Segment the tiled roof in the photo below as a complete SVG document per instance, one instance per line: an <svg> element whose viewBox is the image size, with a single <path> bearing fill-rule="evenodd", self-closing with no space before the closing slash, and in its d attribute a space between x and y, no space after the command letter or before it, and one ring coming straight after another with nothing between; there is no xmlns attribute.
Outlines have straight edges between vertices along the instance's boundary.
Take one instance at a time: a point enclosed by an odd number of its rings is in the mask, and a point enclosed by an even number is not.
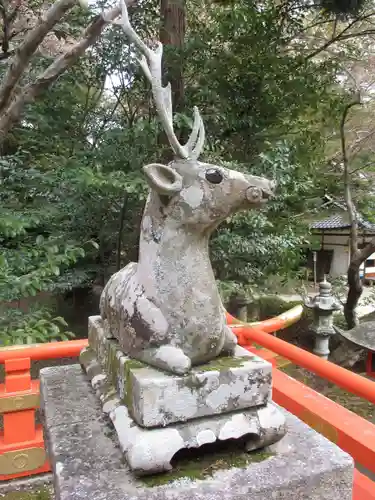
<svg viewBox="0 0 375 500"><path fill-rule="evenodd" d="M334 215L322 220L312 223L310 226L311 229L349 229L350 225L347 212L342 214ZM375 225L365 220L361 217L358 217L358 225L360 229L364 229L375 233Z"/></svg>

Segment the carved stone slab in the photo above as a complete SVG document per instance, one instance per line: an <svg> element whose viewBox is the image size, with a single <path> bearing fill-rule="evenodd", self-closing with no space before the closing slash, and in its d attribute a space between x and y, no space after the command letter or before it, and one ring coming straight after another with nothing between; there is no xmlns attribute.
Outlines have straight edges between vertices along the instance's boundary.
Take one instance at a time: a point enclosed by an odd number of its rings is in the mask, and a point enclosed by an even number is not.
<svg viewBox="0 0 375 500"><path fill-rule="evenodd" d="M178 424L164 428L146 429L139 427L131 418L125 406L120 405L111 412L110 416L118 435L120 447L124 454L131 470L137 475L145 475L172 470L171 460L179 450L187 448L197 448L205 444L212 443L218 440L238 439L249 434L252 436L246 444L247 451L264 447L280 440L286 433L285 419L283 414L271 403L266 406L243 411L190 421L184 424Z"/></svg>
<svg viewBox="0 0 375 500"><path fill-rule="evenodd" d="M140 363L123 355L116 340L106 339L100 316L89 318L89 344L112 383L116 388L120 397L125 403L132 417L142 427L163 427L170 424L207 416L216 415L266 404L271 400L272 368L270 363L239 348L237 357L222 357L203 365L193 368L190 373L184 376L171 374ZM91 354L87 351L82 354L83 364L87 369Z"/></svg>
<svg viewBox="0 0 375 500"><path fill-rule="evenodd" d="M108 414L116 430L120 447L132 472L140 476L171 470L171 461L173 457L179 450L187 448L197 448L205 444L212 443L218 440L238 439L244 436L249 436L245 446L248 451L260 448L274 443L281 439L286 433L285 417L272 403L244 410L227 413L221 415L202 418L158 428L145 428L138 425L129 413L128 408L122 404L95 358L95 352L88 348L81 353L80 360L103 406L103 410Z"/></svg>

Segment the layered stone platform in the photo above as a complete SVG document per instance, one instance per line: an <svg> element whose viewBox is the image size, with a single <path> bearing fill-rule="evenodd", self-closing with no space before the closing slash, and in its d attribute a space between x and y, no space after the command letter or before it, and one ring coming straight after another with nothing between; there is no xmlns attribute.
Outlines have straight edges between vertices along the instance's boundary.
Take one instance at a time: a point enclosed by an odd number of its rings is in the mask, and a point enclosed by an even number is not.
<svg viewBox="0 0 375 500"><path fill-rule="evenodd" d="M167 471L172 468L171 461L174 455L182 449L198 448L203 445L213 443L218 440L237 439L248 435L243 447L248 451L264 447L277 441L284 436L286 431L285 418L273 404L269 403L264 405L250 407L245 410L234 411L203 418L186 419L186 404L180 407L180 421L164 427L150 428L140 426L132 416L131 410L135 405L127 406L119 396L107 378L92 349L88 348L81 353L80 359L95 392L102 405L103 411L108 414L116 430L119 444L132 471L139 476ZM132 379L128 378L125 385L128 391L132 392ZM145 369L130 364L130 369L139 370ZM160 371L160 377L170 377ZM174 409L173 415L174 421L178 413ZM163 413L159 407L158 415ZM190 380L190 376L186 376L186 380ZM219 377L223 375L218 373Z"/></svg>
<svg viewBox="0 0 375 500"><path fill-rule="evenodd" d="M106 338L101 316L89 317L89 344L91 351L83 353L81 359L86 370L93 357L97 359L108 379L118 392L118 396L126 406L131 416L140 426L149 428L164 426L201 417L218 415L239 410L265 405L271 400L272 368L269 363L239 347L234 357L223 357L201 366L193 368L188 375L180 376L164 372L124 356L117 341Z"/></svg>
<svg viewBox="0 0 375 500"><path fill-rule="evenodd" d="M46 368L40 372L42 402L41 406L47 447L54 477L55 495L56 500L81 500L91 498L98 500L199 500L242 500L247 497L256 500L289 500L292 496L297 500L352 500L353 464L351 457L289 413L276 407L286 419L289 433L277 443L260 452L253 452L245 462L232 454L229 462L224 462L222 454L217 458L214 453L211 458L212 467L206 464L200 468L196 465L180 470L180 475L169 473L144 479L135 477L124 460L109 419L104 416L101 405L87 377L78 365ZM106 385L97 374L96 387ZM196 477L197 469L200 475Z"/></svg>
<svg viewBox="0 0 375 500"><path fill-rule="evenodd" d="M286 432L285 418L271 402L272 365L238 346L234 356L218 358L209 363L195 367L186 375L180 376L151 367L124 355L116 340L107 336L100 316L89 317L89 347L80 354L80 361L90 380L93 388L102 403L103 411L108 414L116 430L119 444L132 471L139 476L170 470L172 457L180 450L195 448L218 441L244 438L244 449L251 450L264 447L278 441Z"/></svg>

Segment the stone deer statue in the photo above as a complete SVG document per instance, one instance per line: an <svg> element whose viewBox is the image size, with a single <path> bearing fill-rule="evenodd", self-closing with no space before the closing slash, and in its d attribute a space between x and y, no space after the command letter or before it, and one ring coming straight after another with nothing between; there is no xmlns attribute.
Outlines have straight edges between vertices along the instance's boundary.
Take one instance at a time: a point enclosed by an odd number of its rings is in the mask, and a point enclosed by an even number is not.
<svg viewBox="0 0 375 500"><path fill-rule="evenodd" d="M237 211L260 206L273 195L274 183L264 178L248 175L233 170L197 161L205 141L204 125L198 110L194 109L194 122L191 134L186 144L182 145L174 133L170 84L162 87L162 43L154 50L149 49L131 27L125 2L121 0L122 16L119 22L128 38L143 55L140 64L152 87L152 92L157 111L175 156L174 161L167 165L155 163L144 166L143 170L150 188L142 219L138 263L131 263L111 277L103 290L100 303L100 310L107 336L117 338L124 353L147 364L177 374L187 373L192 366L209 361L224 353L231 354L236 346L236 337L226 323L225 312L216 284L209 256L209 237L218 224Z"/></svg>

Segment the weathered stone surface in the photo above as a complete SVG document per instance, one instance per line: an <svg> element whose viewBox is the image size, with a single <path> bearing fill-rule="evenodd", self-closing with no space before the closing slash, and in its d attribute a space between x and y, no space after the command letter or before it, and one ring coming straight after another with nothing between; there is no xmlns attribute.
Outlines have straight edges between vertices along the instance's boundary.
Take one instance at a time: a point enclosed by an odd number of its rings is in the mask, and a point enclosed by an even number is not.
<svg viewBox="0 0 375 500"><path fill-rule="evenodd" d="M193 419L184 424L180 423L159 428L145 428L138 425L129 413L128 408L121 403L116 393L101 371L101 367L93 350L87 348L81 353L80 360L90 379L92 386L103 406L104 413L108 414L115 427L118 437L120 446L132 471L138 475L144 475L171 469L171 461L174 455L181 449L197 448L205 444L212 443L218 440L238 439L244 436L249 436L245 444L247 450L254 450L276 442L286 434L285 417L270 402L266 405L254 407L244 411L238 411L227 413L214 417Z"/></svg>
<svg viewBox="0 0 375 500"><path fill-rule="evenodd" d="M238 439L248 435L250 436L245 445L248 451L261 448L274 443L283 437L286 431L284 415L270 402L265 408L230 413L215 417L203 418L163 428L145 429L138 426L129 415L126 406L119 406L110 413L110 417L115 427L119 439L120 447L124 453L131 470L137 475L147 475L172 469L171 460L178 451L185 449L195 448L221 440ZM259 414L265 412L263 420Z"/></svg>
<svg viewBox="0 0 375 500"><path fill-rule="evenodd" d="M89 318L89 344L95 351L97 357L108 377L118 390L120 398L124 401L131 415L138 424L145 427L165 426L175 422L183 422L190 419L219 414L266 404L271 398L272 369L271 364L239 347L235 348L237 356L219 358L209 363L195 367L186 375L176 375L158 370L123 355L116 341L108 339L105 334L100 316ZM85 351L82 355L82 363L86 369L90 369L85 359L93 360Z"/></svg>
<svg viewBox="0 0 375 500"><path fill-rule="evenodd" d="M60 366L58 370L50 370L49 375L44 381L40 388L41 396L41 402L45 401L48 393L49 400L49 404L47 408L41 404L40 412L45 413L44 418L47 420L54 419L56 426L67 421L71 423L94 419L97 414L100 404L95 394L91 391L87 391L87 380L82 377L82 371L79 365ZM60 398L65 398L68 388L72 389L76 398L81 399L86 401L85 405L79 406L72 405ZM66 407L63 413L58 410L67 403Z"/></svg>
<svg viewBox="0 0 375 500"><path fill-rule="evenodd" d="M91 389L79 367L69 367L72 372L64 384L60 382L66 378L65 370L59 367L47 368L41 371L41 381L45 412L45 425L52 468L54 473L54 481L56 500L189 500L291 500L352 500L353 463L351 457L293 416L283 410L287 418L288 434L273 447L274 455L258 463L251 463L246 466L213 471L212 475L200 480L194 480L187 475L160 486L149 487L140 479L136 479L130 472L117 445L114 433L108 423L102 419L102 413L98 404L94 404L87 416L80 409L92 407ZM81 420L69 421L72 414L80 415ZM87 393L82 395L82 388L86 382Z"/></svg>

